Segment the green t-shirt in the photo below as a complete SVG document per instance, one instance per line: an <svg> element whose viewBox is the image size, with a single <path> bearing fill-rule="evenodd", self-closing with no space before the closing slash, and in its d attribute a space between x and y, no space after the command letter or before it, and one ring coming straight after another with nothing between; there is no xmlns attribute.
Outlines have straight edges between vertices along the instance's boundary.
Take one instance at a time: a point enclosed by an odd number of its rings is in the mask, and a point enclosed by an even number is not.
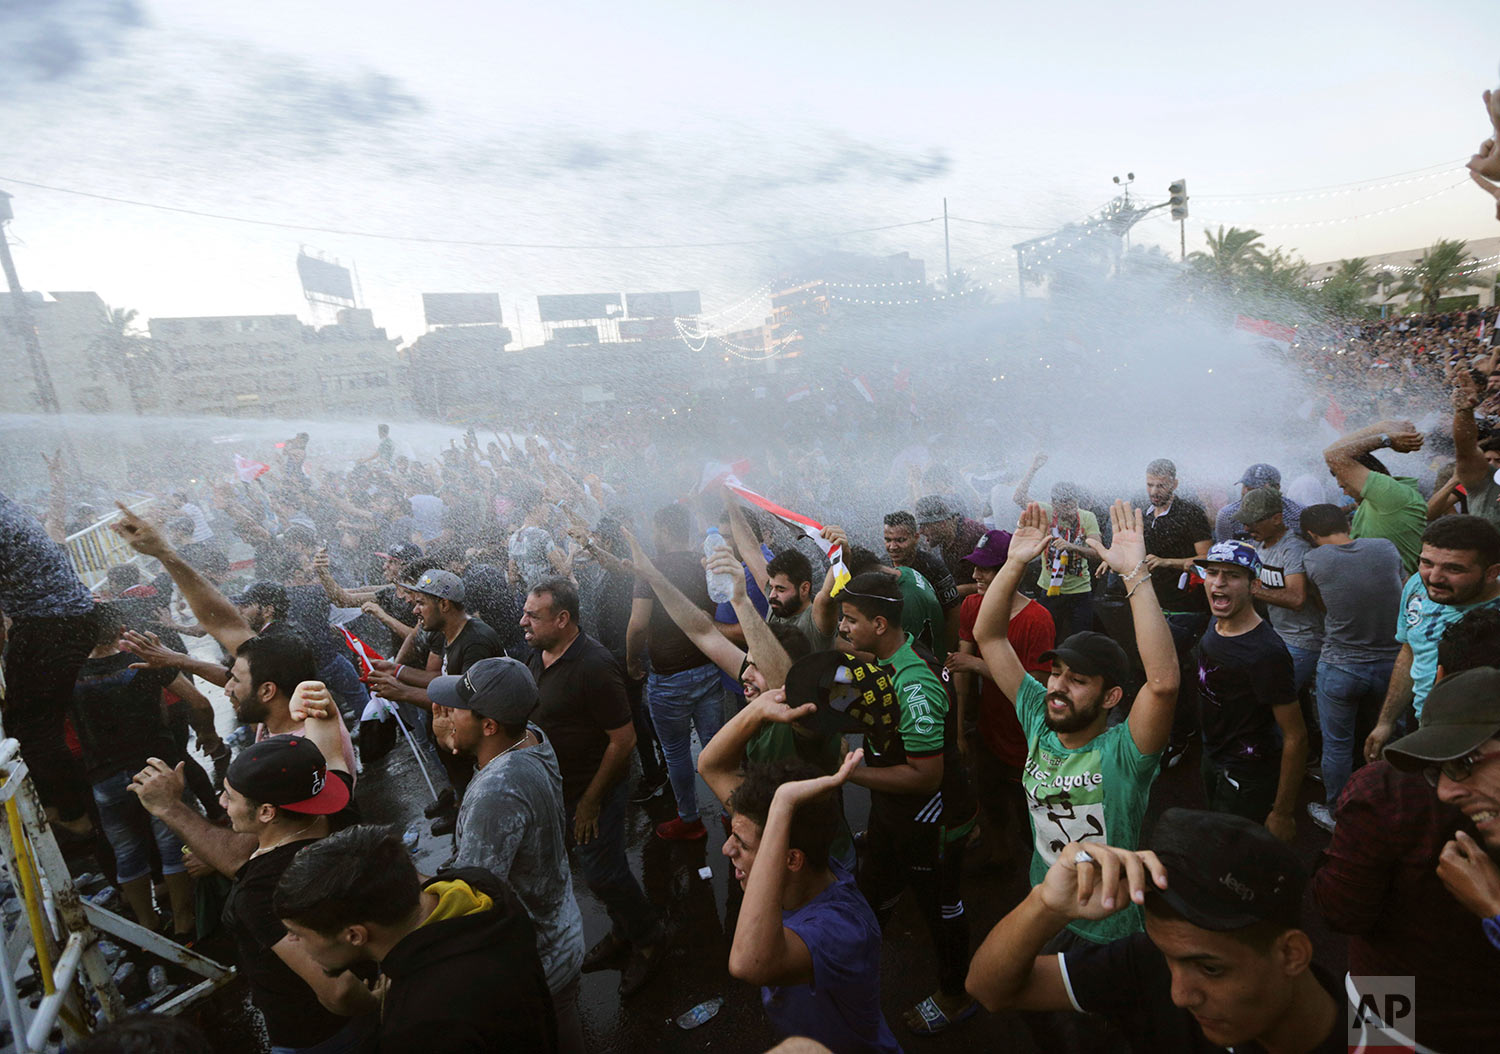
<svg viewBox="0 0 1500 1054"><path fill-rule="evenodd" d="M944 613L933 587L921 573L910 567L898 567L900 586L903 598L902 627L910 638L921 642L934 653L940 663L946 661L946 626Z"/></svg>
<svg viewBox="0 0 1500 1054"><path fill-rule="evenodd" d="M1405 574L1415 573L1421 546L1421 538L1427 526L1427 507L1416 486L1416 480L1410 477L1394 477L1370 470L1352 521L1350 534L1352 538L1386 538L1396 546L1401 556Z"/></svg>
<svg viewBox="0 0 1500 1054"><path fill-rule="evenodd" d="M801 735L790 725L768 722L761 726L745 745L746 762L769 762L795 757L812 764L825 774L832 775L839 770L842 760L842 737L834 735L824 736ZM847 869L852 870L855 857L851 831L840 809L838 829L830 849L831 857Z"/></svg>
<svg viewBox="0 0 1500 1054"><path fill-rule="evenodd" d="M1086 558L1077 554L1069 554L1060 588L1060 594L1066 596L1077 595L1092 592L1091 572ZM1096 514L1087 510L1079 510L1078 515L1082 531L1074 529L1070 540L1079 545L1087 546L1085 539L1091 536L1101 536ZM1051 559L1050 555L1041 560L1041 571L1037 581L1044 593L1050 586L1052 574ZM1050 521L1053 515L1051 504L1041 503L1042 509Z"/></svg>
<svg viewBox="0 0 1500 1054"><path fill-rule="evenodd" d="M1126 721L1108 728L1082 748L1068 749L1046 722L1046 687L1027 676L1016 694L1017 715L1028 742L1028 757L1021 777L1032 821L1034 848L1030 876L1033 887L1041 883L1060 850L1070 842L1095 841L1126 850L1137 850L1143 816L1159 766L1160 752L1144 754L1137 748ZM1068 927L1081 936L1097 943L1107 943L1140 930L1144 924L1140 908L1132 905L1102 920L1077 920Z"/></svg>

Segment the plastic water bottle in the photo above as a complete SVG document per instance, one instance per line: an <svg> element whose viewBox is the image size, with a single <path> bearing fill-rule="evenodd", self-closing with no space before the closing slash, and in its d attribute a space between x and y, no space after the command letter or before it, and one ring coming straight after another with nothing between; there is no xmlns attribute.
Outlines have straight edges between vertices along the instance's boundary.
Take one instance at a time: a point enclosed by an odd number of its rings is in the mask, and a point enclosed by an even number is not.
<svg viewBox="0 0 1500 1054"><path fill-rule="evenodd" d="M696 1028L705 1023L716 1015L724 1004L724 998L715 997L697 1005L677 1017L674 1021L678 1027L685 1030L690 1030Z"/></svg>
<svg viewBox="0 0 1500 1054"><path fill-rule="evenodd" d="M734 581L730 574L716 573L710 569L706 571L706 584L710 598L716 603L727 603L733 598ZM717 527L710 527L705 538L704 547L704 554L710 561L719 550L728 550L728 544L720 533Z"/></svg>

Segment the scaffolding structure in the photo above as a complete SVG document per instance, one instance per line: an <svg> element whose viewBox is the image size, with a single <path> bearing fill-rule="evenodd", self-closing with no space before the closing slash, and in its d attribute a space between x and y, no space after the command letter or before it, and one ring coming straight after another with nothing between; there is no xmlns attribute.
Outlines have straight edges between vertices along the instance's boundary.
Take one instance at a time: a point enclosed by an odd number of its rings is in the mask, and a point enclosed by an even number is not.
<svg viewBox="0 0 1500 1054"><path fill-rule="evenodd" d="M5 813L7 834L0 837L0 859L25 908L15 920L5 919L3 945L0 949L0 1000L12 1034L10 1049L25 1054L55 1049L51 1037L59 1025L66 1040L79 1038L134 1008L126 1008L113 979L112 969L99 947L101 933L184 969L201 979L146 1010L163 1014L178 1013L226 985L234 976L234 971L80 896L50 828L16 739L0 738L0 801ZM21 999L17 981L34 971L40 981L41 997L34 1005Z"/></svg>

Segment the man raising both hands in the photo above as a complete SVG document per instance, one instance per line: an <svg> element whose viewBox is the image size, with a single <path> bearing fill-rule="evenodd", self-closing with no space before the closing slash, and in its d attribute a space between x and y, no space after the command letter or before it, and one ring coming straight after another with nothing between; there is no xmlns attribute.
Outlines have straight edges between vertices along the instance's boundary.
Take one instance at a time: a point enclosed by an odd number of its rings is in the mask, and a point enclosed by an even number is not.
<svg viewBox="0 0 1500 1054"><path fill-rule="evenodd" d="M1052 543L1047 516L1037 503L1029 503L1011 540L1006 562L985 595L974 629L975 642L997 686L1014 704L1029 747L1022 779L1031 814L1034 844L1030 878L1033 885L1040 884L1062 848L1072 842L1104 843L1130 851L1136 848L1146 803L1171 726L1178 687L1178 668L1171 634L1158 604L1147 564L1142 513L1117 500L1111 509L1112 545L1106 550L1096 538L1088 541L1107 565L1125 580L1146 681L1134 701L1127 721L1108 728L1109 711L1122 701L1130 669L1124 650L1108 636L1094 632L1075 633L1040 659L1052 662L1046 686L1028 676L1007 636L1012 597L1029 562L1046 553ZM1076 919L1049 944L1049 951L1060 951L1083 942L1104 943L1141 929L1140 912L1129 909L1102 919Z"/></svg>

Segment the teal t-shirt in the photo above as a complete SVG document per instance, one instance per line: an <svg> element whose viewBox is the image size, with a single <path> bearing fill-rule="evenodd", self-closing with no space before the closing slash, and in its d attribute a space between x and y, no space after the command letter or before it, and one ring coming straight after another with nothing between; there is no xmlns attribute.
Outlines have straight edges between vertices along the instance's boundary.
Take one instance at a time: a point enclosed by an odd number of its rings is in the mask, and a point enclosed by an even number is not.
<svg viewBox="0 0 1500 1054"><path fill-rule="evenodd" d="M1126 850L1137 850L1143 815L1159 768L1160 752L1145 754L1138 749L1125 721L1108 728L1083 747L1070 750L1046 723L1046 688L1032 677L1025 677L1017 693L1016 712L1028 743L1028 757L1021 777L1032 822L1034 845L1030 876L1033 887L1041 883L1060 850L1070 842L1095 841ZM1143 929L1141 908L1131 905L1102 920L1076 920L1068 927L1080 936L1097 943L1107 943Z"/></svg>
<svg viewBox="0 0 1500 1054"><path fill-rule="evenodd" d="M921 573L910 567L899 567L899 581L903 598L902 627L910 638L921 642L934 653L940 663L946 660L946 630L944 613L933 587Z"/></svg>
<svg viewBox="0 0 1500 1054"><path fill-rule="evenodd" d="M1410 646L1412 654L1411 674L1414 692L1414 711L1420 722L1426 698L1432 688L1438 663L1438 645L1445 630L1471 610L1484 607L1500 607L1500 598L1468 605L1440 605L1429 598L1419 574L1412 574L1403 589L1396 630L1396 640Z"/></svg>
<svg viewBox="0 0 1500 1054"><path fill-rule="evenodd" d="M1387 538L1395 544L1401 556L1404 571L1409 574L1415 572L1421 548L1421 538L1427 526L1426 504L1417 488L1415 479L1408 477L1394 477L1370 471L1351 522L1350 536L1355 539L1378 537Z"/></svg>

